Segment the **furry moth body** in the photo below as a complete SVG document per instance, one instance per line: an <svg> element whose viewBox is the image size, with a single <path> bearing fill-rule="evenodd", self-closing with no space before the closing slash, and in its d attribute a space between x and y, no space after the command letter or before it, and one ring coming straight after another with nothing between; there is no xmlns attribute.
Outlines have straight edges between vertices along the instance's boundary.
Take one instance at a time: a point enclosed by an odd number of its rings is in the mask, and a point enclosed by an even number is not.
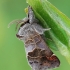
<svg viewBox="0 0 70 70"><path fill-rule="evenodd" d="M53 53L49 48L45 42L41 35L43 35L44 31L48 30L49 29L45 29L41 27L38 23L37 19L35 17L31 7L28 7L28 17L22 20L21 23L22 23L19 29L17 35L16 33L17 38L18 38L24 42L25 44L26 55L28 60L29 65L31 66L32 70L45 70L53 68L59 67L60 63L60 62L56 55L53 54ZM19 23L20 25L20 22Z"/></svg>

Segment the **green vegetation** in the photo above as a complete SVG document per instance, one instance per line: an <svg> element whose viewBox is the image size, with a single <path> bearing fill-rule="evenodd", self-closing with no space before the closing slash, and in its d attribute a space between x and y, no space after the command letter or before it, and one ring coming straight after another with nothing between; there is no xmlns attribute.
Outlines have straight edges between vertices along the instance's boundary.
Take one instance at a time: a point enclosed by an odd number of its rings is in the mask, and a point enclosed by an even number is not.
<svg viewBox="0 0 70 70"><path fill-rule="evenodd" d="M52 40L47 40L47 42L50 48L52 48L54 50L58 49L59 52L64 56L65 56L65 57L68 61L70 64L70 43L69 45L70 39L70 19L65 15L61 12L54 6L49 2L46 0L27 0L27 3L32 7L34 12L36 16L40 21L41 23L40 24L46 28L51 28L48 32L49 35L48 36L46 32L45 36L46 34L46 38L47 37L51 39ZM56 45L55 46L55 47L52 46Z"/></svg>

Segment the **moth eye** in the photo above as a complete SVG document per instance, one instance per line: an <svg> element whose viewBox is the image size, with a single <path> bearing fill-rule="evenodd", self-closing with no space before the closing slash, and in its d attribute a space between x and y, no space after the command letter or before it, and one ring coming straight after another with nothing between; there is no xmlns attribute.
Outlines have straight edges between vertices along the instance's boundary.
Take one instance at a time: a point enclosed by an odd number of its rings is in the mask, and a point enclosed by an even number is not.
<svg viewBox="0 0 70 70"><path fill-rule="evenodd" d="M16 37L19 38L23 38L25 36L21 36L17 34L16 33Z"/></svg>

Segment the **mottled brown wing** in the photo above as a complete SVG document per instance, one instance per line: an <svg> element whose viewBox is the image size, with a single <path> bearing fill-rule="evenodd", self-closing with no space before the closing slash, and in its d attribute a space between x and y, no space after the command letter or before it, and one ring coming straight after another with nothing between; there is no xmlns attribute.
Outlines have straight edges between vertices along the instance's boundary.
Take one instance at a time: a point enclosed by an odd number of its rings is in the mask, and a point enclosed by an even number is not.
<svg viewBox="0 0 70 70"><path fill-rule="evenodd" d="M34 35L30 36L30 40L29 38L28 41L27 40L25 44L27 45L26 48L27 48L29 52L27 52L27 55L28 61L33 70L44 70L57 67L60 65L60 62L58 58L56 57L58 56L53 55L53 53L46 44L44 40L42 38L38 33L34 33Z"/></svg>
<svg viewBox="0 0 70 70"><path fill-rule="evenodd" d="M25 44L26 44L26 52L27 52L29 56L33 57L46 56L50 57L53 53L49 48L45 42L40 35L36 32L35 31L34 35L30 36L30 39L27 40Z"/></svg>
<svg viewBox="0 0 70 70"><path fill-rule="evenodd" d="M33 70L46 70L54 68L59 67L60 63L59 59L54 55L50 57L47 57L43 56L45 57L32 58L28 56L28 61L32 69Z"/></svg>

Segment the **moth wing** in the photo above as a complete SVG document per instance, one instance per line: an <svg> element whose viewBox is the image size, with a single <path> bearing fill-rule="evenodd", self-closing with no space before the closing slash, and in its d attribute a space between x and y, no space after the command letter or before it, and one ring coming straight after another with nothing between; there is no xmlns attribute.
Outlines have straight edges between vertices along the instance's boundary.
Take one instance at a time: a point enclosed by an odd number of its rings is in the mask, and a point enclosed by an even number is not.
<svg viewBox="0 0 70 70"><path fill-rule="evenodd" d="M29 57L28 58L29 63L32 69L33 70L46 70L54 68L59 67L60 63L59 59L55 56L51 56L50 58L44 57L33 58Z"/></svg>
<svg viewBox="0 0 70 70"><path fill-rule="evenodd" d="M50 57L54 53L50 50L50 48L47 46L46 42L42 38L38 33L35 32L35 34L34 35L32 35L32 39L34 43L34 45L35 46L34 49L29 52L29 54L31 57L34 57L36 52L37 53L36 55L38 55L38 56L47 56ZM39 54L39 55L38 54ZM33 56L34 55L34 56Z"/></svg>

